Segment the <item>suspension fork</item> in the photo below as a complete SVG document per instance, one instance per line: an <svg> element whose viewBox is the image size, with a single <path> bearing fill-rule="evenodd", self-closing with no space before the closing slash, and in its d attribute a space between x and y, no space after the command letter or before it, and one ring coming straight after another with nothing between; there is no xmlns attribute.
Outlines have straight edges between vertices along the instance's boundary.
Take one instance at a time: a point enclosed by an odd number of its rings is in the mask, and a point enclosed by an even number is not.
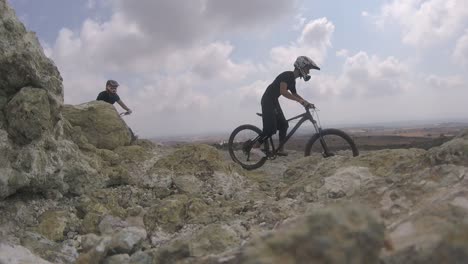
<svg viewBox="0 0 468 264"><path fill-rule="evenodd" d="M326 142L322 135L322 128L318 126L316 121L313 119L311 120L319 137L320 144L321 144L324 151L323 155L324 157L328 157L333 155L330 151Z"/></svg>

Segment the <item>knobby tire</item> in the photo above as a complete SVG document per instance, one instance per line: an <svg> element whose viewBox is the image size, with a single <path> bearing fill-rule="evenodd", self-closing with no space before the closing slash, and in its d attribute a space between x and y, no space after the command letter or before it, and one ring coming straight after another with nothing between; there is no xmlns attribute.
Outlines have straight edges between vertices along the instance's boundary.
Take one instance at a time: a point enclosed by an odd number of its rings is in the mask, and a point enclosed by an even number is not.
<svg viewBox="0 0 468 264"><path fill-rule="evenodd" d="M264 165L267 159L266 157L259 159L259 161L253 164L249 164L248 165L246 161L245 162L239 157L236 154L235 148L237 147L236 144L240 144L241 143L235 141L237 136L240 132L249 130L253 132L253 134L260 135L263 131L257 127L253 125L245 124L247 125L242 125L236 128L231 134L229 138L228 145L229 153L233 161L241 165L244 169L251 170L259 168ZM267 141L266 141L262 144L261 148L268 150L268 145L269 145Z"/></svg>
<svg viewBox="0 0 468 264"><path fill-rule="evenodd" d="M336 129L325 129L320 132L322 133L321 134L322 138L327 138L327 136L337 136L343 139L347 144L346 149L352 151L352 155L355 157L359 155L359 152L353 139L347 134L343 131ZM323 151L323 147L321 145L320 139L320 135L318 134L314 134L309 140L306 146L305 151L305 156L309 156L311 155L312 147L316 145L317 144L319 144Z"/></svg>

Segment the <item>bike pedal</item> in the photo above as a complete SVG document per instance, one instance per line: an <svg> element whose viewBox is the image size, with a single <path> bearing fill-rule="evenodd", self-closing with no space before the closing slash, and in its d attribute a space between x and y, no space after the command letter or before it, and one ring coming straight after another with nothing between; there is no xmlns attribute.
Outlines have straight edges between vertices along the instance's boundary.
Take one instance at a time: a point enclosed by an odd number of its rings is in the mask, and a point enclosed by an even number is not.
<svg viewBox="0 0 468 264"><path fill-rule="evenodd" d="M267 158L269 160L274 160L278 157L275 155L268 155Z"/></svg>

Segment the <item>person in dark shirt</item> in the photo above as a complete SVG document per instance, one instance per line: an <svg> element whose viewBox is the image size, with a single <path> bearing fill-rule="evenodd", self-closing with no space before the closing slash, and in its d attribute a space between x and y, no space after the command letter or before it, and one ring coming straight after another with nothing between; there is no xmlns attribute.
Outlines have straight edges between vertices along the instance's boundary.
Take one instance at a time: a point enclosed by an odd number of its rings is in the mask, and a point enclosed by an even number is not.
<svg viewBox="0 0 468 264"><path fill-rule="evenodd" d="M128 108L125 104L120 98L117 93L117 88L119 85L117 81L113 80L108 80L106 83L106 90L99 93L96 100L100 101L98 100L104 101L108 103L113 104L116 102L124 109L128 112L125 114L131 114L132 110Z"/></svg>
<svg viewBox="0 0 468 264"><path fill-rule="evenodd" d="M281 95L291 100L296 101L305 107L308 106L314 107L299 95L296 90L296 79L301 78L307 81L310 79L309 72L312 69L320 70L320 68L309 58L305 56L299 56L294 63L294 71L286 71L278 75L272 83L268 86L261 99L263 129L260 136L260 140L255 143L254 148L258 149L264 141L267 138L275 134L278 129L279 133L279 138L280 142L283 142L287 134L288 124L280 106L278 99ZM283 149L279 149L277 155L287 156L287 153Z"/></svg>

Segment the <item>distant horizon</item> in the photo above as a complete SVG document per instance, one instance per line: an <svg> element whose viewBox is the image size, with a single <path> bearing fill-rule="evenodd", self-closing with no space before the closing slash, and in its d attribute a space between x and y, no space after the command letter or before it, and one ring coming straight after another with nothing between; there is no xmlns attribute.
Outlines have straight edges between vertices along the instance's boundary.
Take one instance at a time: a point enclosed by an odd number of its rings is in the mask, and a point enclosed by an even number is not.
<svg viewBox="0 0 468 264"><path fill-rule="evenodd" d="M468 128L468 118L451 118L447 119L431 119L409 120L404 120L385 122L377 122L346 124L339 124L328 126L322 128L334 128L341 129L360 128L384 127L386 128L400 128L403 126L417 126L432 125L436 125L440 123L456 123L465 124ZM192 138L195 137L201 137L218 136L225 135L229 136L230 134L237 126L236 126L231 130L224 130L205 132L181 133L180 134L174 133L170 135L164 135L148 137L144 137L144 139L155 140L163 140L172 138L177 139L188 137ZM289 129L293 128L295 124L291 124ZM261 125L256 125L261 129ZM304 133L303 131L299 131L299 133Z"/></svg>

